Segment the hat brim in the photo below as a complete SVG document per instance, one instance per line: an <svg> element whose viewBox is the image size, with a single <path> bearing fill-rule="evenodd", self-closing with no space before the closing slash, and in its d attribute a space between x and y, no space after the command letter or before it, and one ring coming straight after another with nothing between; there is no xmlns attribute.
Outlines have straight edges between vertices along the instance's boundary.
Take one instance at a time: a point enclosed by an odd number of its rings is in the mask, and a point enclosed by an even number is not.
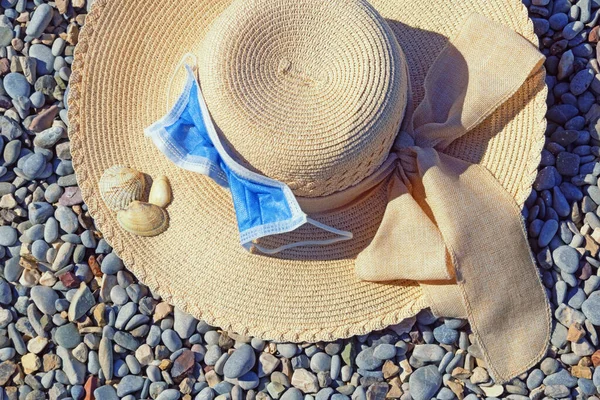
<svg viewBox="0 0 600 400"><path fill-rule="evenodd" d="M167 109L167 85L178 62L185 52L197 53L204 35L214 19L230 4L230 0L202 0L156 3L150 0L97 0L88 16L75 54L69 101L71 152L83 197L98 227L128 268L143 282L168 301L213 325L242 334L283 341L318 341L346 337L384 328L415 314L428 305L417 282L407 281L375 283L360 281L354 274L354 258L373 238L388 202L383 184L353 204L314 218L337 228L354 232L354 240L323 247L292 249L276 257L248 253L240 245L231 198L228 192L205 176L178 168L163 156L143 133L145 128L165 114ZM451 155L487 167L521 206L531 191L544 141L546 87L544 83L544 71L529 78L518 92L477 128L453 144L448 151ZM422 99L422 83L429 66L470 13L477 12L510 27L537 45L537 40L525 8L518 0L500 2L440 0L371 0L372 4L391 26L407 57L415 105ZM165 233L150 238L131 235L118 226L115 213L106 207L99 194L98 181L104 170L114 165L130 166L154 177L166 174L173 188L173 202L168 208L171 224ZM172 98L183 85L183 72L175 80ZM288 235L313 235L310 227Z"/></svg>

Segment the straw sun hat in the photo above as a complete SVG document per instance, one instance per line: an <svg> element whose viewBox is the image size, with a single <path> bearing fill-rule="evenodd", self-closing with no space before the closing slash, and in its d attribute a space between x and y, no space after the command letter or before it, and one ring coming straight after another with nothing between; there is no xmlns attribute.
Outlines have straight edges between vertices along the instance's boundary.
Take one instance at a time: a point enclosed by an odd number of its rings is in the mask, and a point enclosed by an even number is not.
<svg viewBox="0 0 600 400"><path fill-rule="evenodd" d="M452 0L329 0L186 0L159 2L148 0L96 0L75 53L69 100L70 135L74 165L85 201L101 232L130 270L165 299L197 317L226 330L281 341L320 341L352 336L396 324L430 306L436 315L468 318L486 363L496 380L503 381L523 372L545 355L550 331L550 309L529 249L520 210L531 189L545 136L545 75L532 26L520 1ZM149 238L132 234L120 227L115 214L102 200L98 183L105 170L116 165L131 167L154 178L165 174L171 185L174 199L167 209L170 224L165 232ZM276 182L287 203L268 194L272 207L286 206L309 222L278 235L250 237L249 251L240 244L244 213L259 205L239 198L230 179L255 176L253 183ZM183 118L184 107L196 107L208 147L223 162L214 168L251 171L219 178L204 174L164 137L177 119ZM177 65L187 52L195 60L187 75ZM283 251L265 254L282 245Z"/></svg>

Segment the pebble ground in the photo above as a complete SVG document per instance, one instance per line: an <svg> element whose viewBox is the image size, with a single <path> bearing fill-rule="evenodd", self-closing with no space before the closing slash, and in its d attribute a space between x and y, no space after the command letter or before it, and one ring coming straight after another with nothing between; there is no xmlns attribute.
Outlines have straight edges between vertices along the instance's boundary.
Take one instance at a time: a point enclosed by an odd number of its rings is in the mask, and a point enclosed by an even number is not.
<svg viewBox="0 0 600 400"><path fill-rule="evenodd" d="M303 400L449 399L504 398L510 399L577 398L597 399L600 382L600 356L598 332L600 325L600 211L599 165L600 146L600 69L596 47L600 37L600 0L525 0L547 62L549 94L547 140L534 189L523 212L529 229L530 238L554 312L552 345L547 357L535 368L505 385L496 384L490 377L465 321L452 319L438 320L426 311L387 330L336 342L309 344L272 343L219 330L168 305L125 270L122 263L96 229L79 192L69 150L65 101L74 49L90 5L88 0L0 0L0 400L89 399Z"/></svg>

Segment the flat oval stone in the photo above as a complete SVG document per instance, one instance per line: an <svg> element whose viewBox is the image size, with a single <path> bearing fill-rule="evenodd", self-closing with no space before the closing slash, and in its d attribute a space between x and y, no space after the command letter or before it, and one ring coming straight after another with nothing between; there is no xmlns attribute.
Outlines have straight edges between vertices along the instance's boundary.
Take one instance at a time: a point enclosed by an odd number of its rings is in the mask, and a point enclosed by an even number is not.
<svg viewBox="0 0 600 400"><path fill-rule="evenodd" d="M101 269L103 273L108 274L115 274L119 271L123 269L123 262L115 253L111 252L105 256L102 262Z"/></svg>
<svg viewBox="0 0 600 400"><path fill-rule="evenodd" d="M174 330L170 329L167 329L162 332L161 338L165 346L172 352L179 350L182 346L182 341Z"/></svg>
<svg viewBox="0 0 600 400"><path fill-rule="evenodd" d="M55 57L52 53L51 48L42 44L35 44L30 47L29 52L29 57L36 59L36 71L39 76L51 74L53 72L54 66ZM29 97L29 91L25 96Z"/></svg>
<svg viewBox="0 0 600 400"><path fill-rule="evenodd" d="M563 245L555 249L552 254L554 262L561 270L568 273L572 273L576 272L579 266L580 255L577 250L567 245Z"/></svg>
<svg viewBox="0 0 600 400"><path fill-rule="evenodd" d="M77 329L76 324L68 323L64 325L57 328L54 335L54 339L58 345L63 347L66 349L73 349L81 343L81 337Z"/></svg>
<svg viewBox="0 0 600 400"><path fill-rule="evenodd" d="M177 400L180 398L181 394L182 393L178 390L174 389L167 389L163 391L156 398L156 400Z"/></svg>
<svg viewBox="0 0 600 400"><path fill-rule="evenodd" d="M329 371L331 367L331 357L327 354L322 352L318 352L311 357L310 362L310 367L312 371L317 373L320 372Z"/></svg>
<svg viewBox="0 0 600 400"><path fill-rule="evenodd" d="M359 368L369 371L372 371L378 368L383 364L383 360L374 357L374 353L375 347L370 347L361 351L356 357L356 363Z"/></svg>
<svg viewBox="0 0 600 400"><path fill-rule="evenodd" d="M409 388L411 397L415 400L429 400L434 397L434 396L439 389L442 383L442 377L435 365L430 365L418 369L409 377Z"/></svg>
<svg viewBox="0 0 600 400"><path fill-rule="evenodd" d="M233 352L226 362L224 368L224 375L226 378L233 379L240 377L251 370L256 360L254 350L249 344L244 344Z"/></svg>
<svg viewBox="0 0 600 400"><path fill-rule="evenodd" d="M51 127L37 134L33 141L35 146L48 149L55 145L61 138L63 134L63 128L57 126Z"/></svg>
<svg viewBox="0 0 600 400"><path fill-rule="evenodd" d="M434 344L422 344L420 345L416 345L413 350L412 357L422 362L432 362L436 363L441 361L444 356L446 352L443 348L438 345Z"/></svg>
<svg viewBox="0 0 600 400"><path fill-rule="evenodd" d="M27 35L33 38L37 38L42 35L42 34L51 21L53 16L53 11L51 6L45 3L41 3L35 10L27 27L26 32Z"/></svg>
<svg viewBox="0 0 600 400"><path fill-rule="evenodd" d="M433 335L437 341L443 344L449 345L455 343L458 339L459 335L458 331L451 328L444 324L437 327L433 330Z"/></svg>
<svg viewBox="0 0 600 400"><path fill-rule="evenodd" d="M391 359L396 356L396 347L391 344L383 343L377 346L376 346L373 354L375 358L377 358L381 360L386 360Z"/></svg>
<svg viewBox="0 0 600 400"><path fill-rule="evenodd" d="M24 174L31 178L36 178L39 174L43 172L46 164L46 159L42 154L36 153L29 156L25 162L24 162L22 170Z"/></svg>
<svg viewBox="0 0 600 400"><path fill-rule="evenodd" d="M144 378L140 376L131 375L127 375L122 378L117 387L117 396L122 397L126 396L126 395L134 393L142 389L144 382Z"/></svg>
<svg viewBox="0 0 600 400"><path fill-rule="evenodd" d="M0 246L8 246L6 247L12 246L16 243L18 238L18 234L16 229L8 225L4 225L6 226L0 226Z"/></svg>
<svg viewBox="0 0 600 400"><path fill-rule="evenodd" d="M36 306L42 313L50 315L56 313L55 304L59 297L55 290L49 287L43 286L34 286L30 292L30 296L32 300Z"/></svg>
<svg viewBox="0 0 600 400"><path fill-rule="evenodd" d="M77 216L70 208L63 206L58 206L55 212L54 216L60 225L61 229L68 233L75 233L79 226L79 222Z"/></svg>
<svg viewBox="0 0 600 400"><path fill-rule="evenodd" d="M30 95L31 87L29 83L26 79L24 75L17 73L9 73L4 77L3 81L3 85L7 94L12 98L15 99L22 96L27 97Z"/></svg>
<svg viewBox="0 0 600 400"><path fill-rule="evenodd" d="M581 307L582 310L587 319L595 326L600 326L600 290L595 292L591 293L589 297L583 303Z"/></svg>

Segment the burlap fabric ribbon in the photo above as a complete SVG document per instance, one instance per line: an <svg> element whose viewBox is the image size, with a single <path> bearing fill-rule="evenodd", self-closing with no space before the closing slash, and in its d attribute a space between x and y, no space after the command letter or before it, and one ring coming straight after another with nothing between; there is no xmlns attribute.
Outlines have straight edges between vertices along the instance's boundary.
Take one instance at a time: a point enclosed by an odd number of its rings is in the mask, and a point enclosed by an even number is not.
<svg viewBox="0 0 600 400"><path fill-rule="evenodd" d="M386 181L390 200L378 232L369 246L358 257L355 270L361 279L375 281L406 279L420 281L435 313L441 316L467 317L492 375L498 381L505 381L528 369L545 354L549 340L550 317L547 299L531 254L520 210L514 199L485 167L449 156L444 151L457 139L467 134L516 92L530 74L539 70L544 58L533 45L511 30L480 15L472 15L456 37L452 39L433 64L424 82L425 97L413 112L408 111L395 147L399 161L390 177Z"/></svg>

